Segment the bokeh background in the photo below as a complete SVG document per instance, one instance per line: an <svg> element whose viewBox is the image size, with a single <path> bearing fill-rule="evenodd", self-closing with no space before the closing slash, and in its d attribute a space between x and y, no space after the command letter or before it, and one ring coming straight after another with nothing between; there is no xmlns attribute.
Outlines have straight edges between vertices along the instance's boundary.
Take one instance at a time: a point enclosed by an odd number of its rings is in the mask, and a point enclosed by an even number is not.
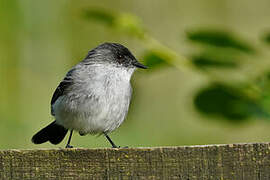
<svg viewBox="0 0 270 180"><path fill-rule="evenodd" d="M104 42L116 42L121 43L128 47L139 60L151 67L147 70L137 70L132 79L134 90L133 99L127 119L120 128L111 134L111 138L119 145L132 147L147 146L172 146L183 145L258 142L269 141L270 119L269 115L270 95L269 71L270 59L270 26L269 22L270 12L270 2L266 0L255 1L251 0L205 0L201 1L175 0L166 1L158 0L134 0L130 1L122 0L75 0L71 1L63 0L56 1L24 0L0 0L0 149L20 148L64 147L67 139L57 146L49 144L35 145L31 143L32 135L54 120L50 113L50 102L53 92L68 70L75 64L84 58L89 50ZM72 144L76 147L111 147L104 137L86 136L80 137L77 133L73 135Z"/></svg>

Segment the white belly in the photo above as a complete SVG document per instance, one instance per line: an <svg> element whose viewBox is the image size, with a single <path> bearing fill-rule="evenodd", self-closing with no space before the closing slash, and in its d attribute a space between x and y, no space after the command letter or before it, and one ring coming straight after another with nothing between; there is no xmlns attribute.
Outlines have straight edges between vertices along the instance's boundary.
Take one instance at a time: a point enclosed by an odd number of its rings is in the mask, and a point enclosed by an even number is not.
<svg viewBox="0 0 270 180"><path fill-rule="evenodd" d="M88 134L86 133L95 134L106 132L110 132L114 130L119 127L124 120L128 111L129 104L129 100L124 100L115 102L112 104L103 105L99 104L93 105L93 103L86 101L82 104L79 104L75 101L69 101L67 97L62 97L55 103L55 114L56 122L61 125L68 129L73 129L83 134Z"/></svg>
<svg viewBox="0 0 270 180"><path fill-rule="evenodd" d="M131 86L129 81L130 77L127 78L126 74L120 74L110 79L106 78L102 81L91 81L91 83L86 83L75 86L70 91L70 92L58 98L53 107L55 114L56 122L61 125L68 129L72 129L78 131L83 134L96 134L105 132L108 133L114 130L119 127L124 120L127 114L129 106L131 95Z"/></svg>

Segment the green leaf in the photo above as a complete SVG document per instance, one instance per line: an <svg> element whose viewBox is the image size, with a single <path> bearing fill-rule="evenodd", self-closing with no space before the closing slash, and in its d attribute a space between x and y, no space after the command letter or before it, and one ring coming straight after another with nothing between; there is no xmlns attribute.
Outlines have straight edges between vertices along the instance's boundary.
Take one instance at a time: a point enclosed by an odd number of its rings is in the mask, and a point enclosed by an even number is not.
<svg viewBox="0 0 270 180"><path fill-rule="evenodd" d="M193 62L196 66L201 67L223 67L227 68L236 67L236 63L234 62L227 61L229 62L216 61L216 59L212 59L211 57L199 56L193 56L192 59Z"/></svg>
<svg viewBox="0 0 270 180"><path fill-rule="evenodd" d="M89 8L84 10L84 16L86 19L90 19L95 20L99 22L101 22L111 26L113 25L116 18L116 14L112 13L114 12L109 12L108 10L96 8Z"/></svg>
<svg viewBox="0 0 270 180"><path fill-rule="evenodd" d="M187 32L187 38L193 42L197 42L206 45L210 45L223 48L233 48L241 51L250 53L254 52L254 48L253 48L247 43L232 35L231 33L223 31L213 30L194 30L196 31L191 31Z"/></svg>
<svg viewBox="0 0 270 180"><path fill-rule="evenodd" d="M222 117L227 120L234 122L241 122L253 116L258 116L265 113L261 107L257 102L246 96L244 94L242 91L236 88L227 86L222 84L215 84L203 89L198 93L194 99L194 103L196 108L201 112L208 115L214 115Z"/></svg>
<svg viewBox="0 0 270 180"><path fill-rule="evenodd" d="M260 103L263 107L263 108L269 112L270 112L270 72L267 72L263 74L256 80L256 84L257 86L255 87L259 88L257 90L259 91L260 99L259 98Z"/></svg>
<svg viewBox="0 0 270 180"><path fill-rule="evenodd" d="M215 67L226 68L230 68L237 67L237 62L239 59L231 52L224 51L220 52L221 51L216 51L210 50L212 51L205 51L199 54L195 55L192 56L191 59L194 64L198 67L200 68L209 67Z"/></svg>
<svg viewBox="0 0 270 180"><path fill-rule="evenodd" d="M96 8L89 8L85 10L84 11L84 15L86 19L92 19L110 26L110 27L115 29L116 30L123 32L131 36L137 37L138 38L143 39L145 34L145 31L142 24L140 19L138 17L128 13L114 13L107 10Z"/></svg>
<svg viewBox="0 0 270 180"><path fill-rule="evenodd" d="M263 74L256 79L256 84L260 89L262 92L269 92L270 94L270 72L267 72Z"/></svg>
<svg viewBox="0 0 270 180"><path fill-rule="evenodd" d="M121 13L123 14L119 14L115 20L115 27L119 30L124 32L132 36L134 36L140 38L144 38L145 31L142 24L141 20L136 16L131 14L125 13Z"/></svg>
<svg viewBox="0 0 270 180"><path fill-rule="evenodd" d="M144 62L144 64L148 67L152 69L154 68L163 66L168 64L166 60L162 55L157 52L153 51L147 51L143 56L142 58Z"/></svg>
<svg viewBox="0 0 270 180"><path fill-rule="evenodd" d="M263 37L263 40L270 45L270 32L266 33Z"/></svg>

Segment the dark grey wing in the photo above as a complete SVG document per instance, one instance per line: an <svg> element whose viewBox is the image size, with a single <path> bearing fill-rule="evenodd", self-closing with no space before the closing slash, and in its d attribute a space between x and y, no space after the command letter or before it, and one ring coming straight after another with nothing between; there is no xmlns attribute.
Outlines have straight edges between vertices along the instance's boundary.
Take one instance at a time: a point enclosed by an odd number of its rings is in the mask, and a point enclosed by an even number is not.
<svg viewBox="0 0 270 180"><path fill-rule="evenodd" d="M57 99L65 93L66 89L70 87L73 83L72 74L72 72L75 70L73 69L69 71L66 76L61 82L56 89L51 100L51 114L54 115L53 105L57 100Z"/></svg>

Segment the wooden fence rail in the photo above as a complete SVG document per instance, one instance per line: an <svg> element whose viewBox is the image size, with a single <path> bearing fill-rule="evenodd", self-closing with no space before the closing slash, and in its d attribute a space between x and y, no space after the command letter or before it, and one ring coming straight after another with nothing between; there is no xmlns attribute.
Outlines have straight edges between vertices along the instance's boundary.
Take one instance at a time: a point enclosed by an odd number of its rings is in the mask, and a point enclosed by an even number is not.
<svg viewBox="0 0 270 180"><path fill-rule="evenodd" d="M69 149L51 149L29 150L4 150L0 151L0 179L182 179L187 180L196 179L201 180L205 179L232 180L254 180L261 179L270 180L270 143L256 143L252 144L209 145L201 146L166 147L148 148L106 149L83 149L79 148Z"/></svg>

